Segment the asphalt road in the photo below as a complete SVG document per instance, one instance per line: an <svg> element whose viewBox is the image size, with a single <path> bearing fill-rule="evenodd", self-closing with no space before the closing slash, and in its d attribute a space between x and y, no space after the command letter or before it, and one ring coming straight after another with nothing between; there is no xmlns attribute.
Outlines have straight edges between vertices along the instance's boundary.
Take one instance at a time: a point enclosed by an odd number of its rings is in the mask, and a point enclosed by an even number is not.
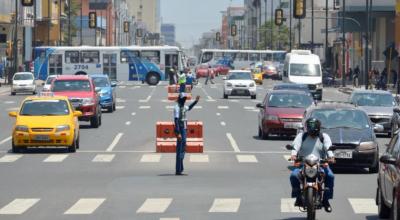
<svg viewBox="0 0 400 220"><path fill-rule="evenodd" d="M154 87L128 82L123 83L117 87L118 105L116 113L103 113L103 125L97 129L88 128L88 123L81 122L80 150L71 154L61 149L36 149L20 154L11 154L10 134L14 119L8 117L7 112L18 108L25 95L10 96L5 87L1 87L0 96L0 197L0 219L39 219L43 220L66 219L119 219L191 219L242 219L302 219L306 216L293 207L293 201L290 197L289 168L290 163L284 157L289 154L283 147L292 140L278 138L266 141L257 138L257 110L254 106L263 99L266 92L276 81L265 81L263 86L259 87L257 99L239 98L222 99L222 82L218 80L216 85L201 85L194 89L193 94L202 96L199 105L188 114L189 119L204 121L205 153L200 155L187 155L185 159L185 171L189 176L174 176L175 154L155 154L155 125L157 121L172 121L172 102L167 101L165 84ZM332 202L333 212L329 214L318 210L318 219L378 219L374 199L376 187L376 175L361 169L336 170L335 195ZM323 99L345 101L347 96L332 88L325 88ZM382 136L379 140L381 153L390 139Z"/></svg>

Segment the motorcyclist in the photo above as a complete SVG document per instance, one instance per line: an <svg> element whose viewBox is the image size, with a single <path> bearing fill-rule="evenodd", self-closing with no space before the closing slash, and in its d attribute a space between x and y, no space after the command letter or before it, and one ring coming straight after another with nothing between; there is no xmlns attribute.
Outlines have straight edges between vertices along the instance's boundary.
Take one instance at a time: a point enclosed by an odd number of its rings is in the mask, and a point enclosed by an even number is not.
<svg viewBox="0 0 400 220"><path fill-rule="evenodd" d="M327 158L329 163L334 163L335 161L333 152L329 150L332 144L330 137L325 133L320 132L321 123L318 119L314 118L309 118L306 122L306 132L300 132L296 137L293 143L294 150L292 150L291 155L291 160L295 161L299 157L303 158L309 156L307 155L313 154L318 157L322 159ZM331 169L327 166L322 166L324 172L326 176L325 181L325 186L327 190L324 193L323 197L322 204L326 212L331 212L332 210L329 200L333 198L334 175ZM292 172L290 176L290 180L292 188L292 198L296 198L295 206L303 206L303 202L301 198L301 190L300 185L301 173L300 175L301 168L295 168Z"/></svg>

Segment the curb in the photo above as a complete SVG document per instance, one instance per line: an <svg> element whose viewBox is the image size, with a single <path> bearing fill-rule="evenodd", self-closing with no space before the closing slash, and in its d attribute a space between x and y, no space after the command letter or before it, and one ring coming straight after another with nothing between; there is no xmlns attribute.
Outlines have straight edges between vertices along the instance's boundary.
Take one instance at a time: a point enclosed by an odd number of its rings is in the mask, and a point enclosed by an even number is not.
<svg viewBox="0 0 400 220"><path fill-rule="evenodd" d="M350 94L349 95L353 92L353 88L344 87L341 87L337 90L340 90L338 91L346 94Z"/></svg>

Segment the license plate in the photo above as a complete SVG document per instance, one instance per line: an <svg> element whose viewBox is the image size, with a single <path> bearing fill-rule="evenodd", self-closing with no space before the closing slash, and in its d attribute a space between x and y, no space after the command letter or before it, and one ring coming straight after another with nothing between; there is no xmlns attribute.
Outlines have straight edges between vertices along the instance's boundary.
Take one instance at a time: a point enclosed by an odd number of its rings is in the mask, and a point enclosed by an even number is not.
<svg viewBox="0 0 400 220"><path fill-rule="evenodd" d="M299 122L297 123L284 123L284 128L291 129L297 129L301 127L302 125L303 124Z"/></svg>
<svg viewBox="0 0 400 220"><path fill-rule="evenodd" d="M50 139L49 135L35 135L33 138L34 140L39 141L49 141Z"/></svg>
<svg viewBox="0 0 400 220"><path fill-rule="evenodd" d="M243 90L237 90L237 94L244 94L246 92Z"/></svg>
<svg viewBox="0 0 400 220"><path fill-rule="evenodd" d="M334 151L335 158L346 159L352 159L353 157L353 151Z"/></svg>

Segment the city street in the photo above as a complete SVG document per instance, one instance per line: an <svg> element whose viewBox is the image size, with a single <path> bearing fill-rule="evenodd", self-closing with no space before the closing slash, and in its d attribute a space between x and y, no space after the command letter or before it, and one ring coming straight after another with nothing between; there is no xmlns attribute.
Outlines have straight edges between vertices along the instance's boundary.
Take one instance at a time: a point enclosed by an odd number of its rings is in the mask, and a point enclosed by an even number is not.
<svg viewBox="0 0 400 220"><path fill-rule="evenodd" d="M291 189L289 179L291 163L287 161L289 153L284 146L291 142L291 138L272 138L272 140L260 140L257 135L257 115L259 110L255 107L264 97L266 93L277 81L265 80L264 85L257 88L257 100L231 97L227 100L222 99L222 79L217 79L215 85L203 85L203 79L193 91L193 96L201 95L200 103L188 114L189 120L201 120L204 124L205 153L201 154L186 154L184 163L186 176L175 176L175 154L155 154L156 121L173 121L172 109L175 103L167 100L166 81L157 86L150 86L133 82L121 82L117 88L117 110L113 113L103 113L102 127L96 129L90 128L88 122L81 122L80 141L80 149L75 153L69 153L63 149L31 149L21 154L11 154L11 133L14 119L7 116L9 112L18 108L25 95L10 96L6 86L0 87L0 170L1 177L0 192L0 220L26 219L56 220L69 219L117 220L132 219L178 219L189 220L204 219L227 220L286 219L290 220L303 219L306 215L293 206L294 200L290 198ZM333 213L327 213L321 209L317 213L317 219L338 219L367 220L378 219L375 198L377 184L376 175L362 169L335 169L335 194L332 203ZM325 88L323 99L329 101L346 101L348 96L334 88ZM390 139L385 136L379 136L378 140L381 154Z"/></svg>

